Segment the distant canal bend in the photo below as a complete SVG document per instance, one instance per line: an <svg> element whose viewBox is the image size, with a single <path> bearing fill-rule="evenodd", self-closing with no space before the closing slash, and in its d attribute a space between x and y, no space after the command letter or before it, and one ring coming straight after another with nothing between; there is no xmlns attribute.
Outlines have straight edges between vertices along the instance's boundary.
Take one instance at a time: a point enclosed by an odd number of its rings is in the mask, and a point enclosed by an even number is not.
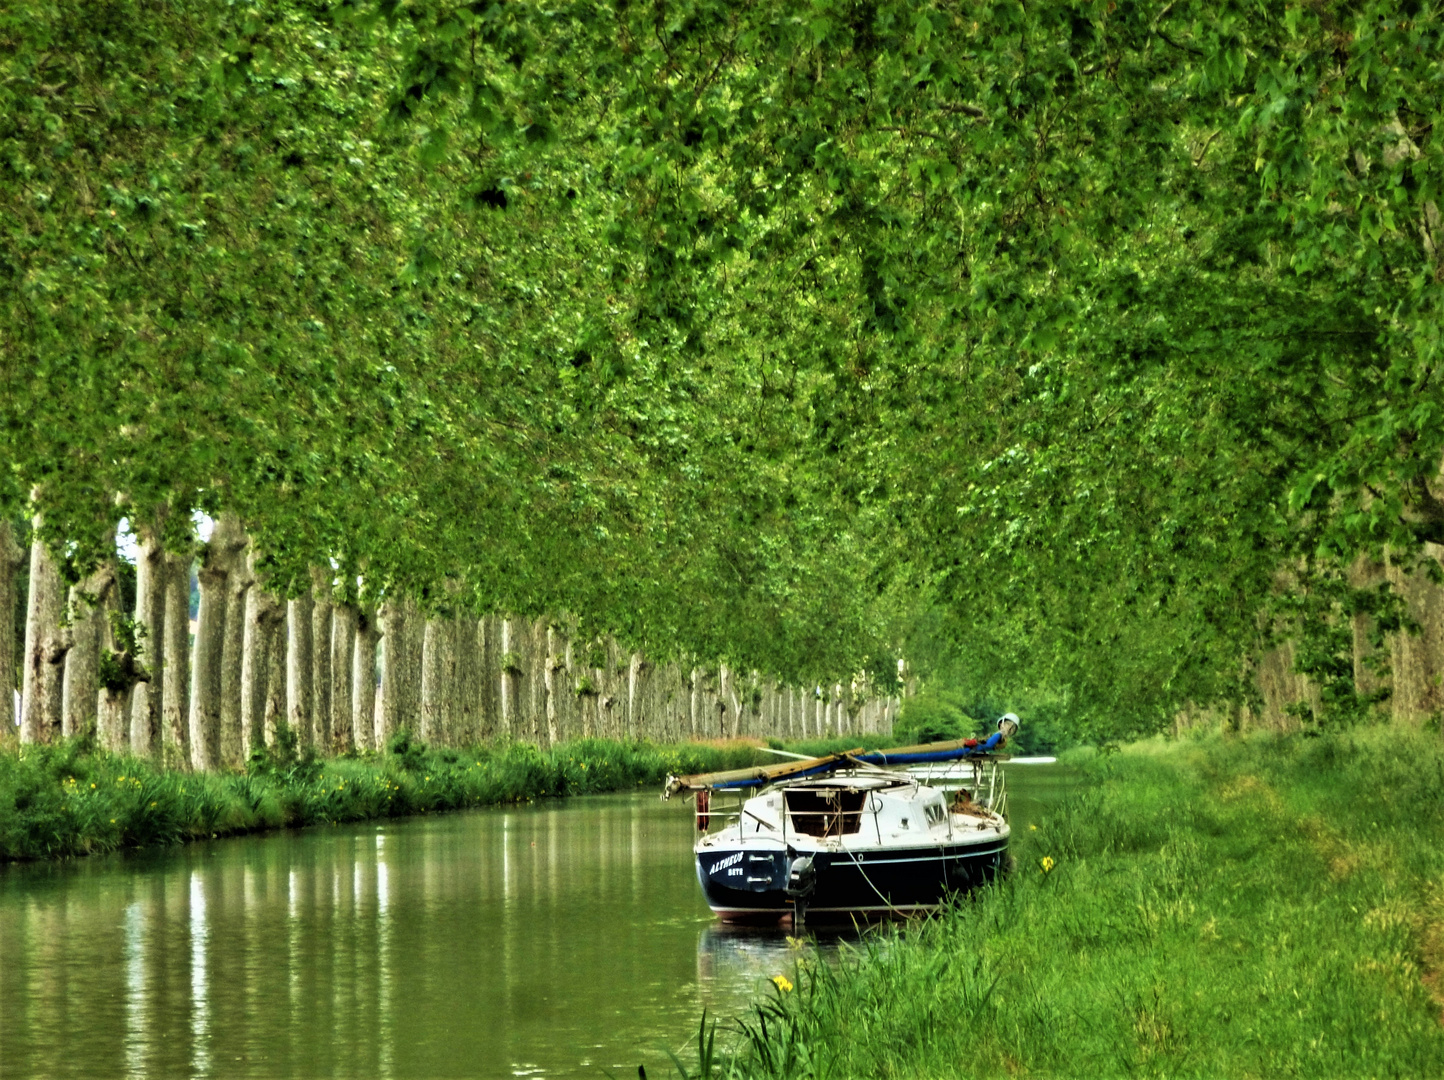
<svg viewBox="0 0 1444 1080"><path fill-rule="evenodd" d="M704 1005L712 1015L734 1015L794 960L782 932L734 933L714 925L693 876L689 808L662 804L651 791L409 820L226 840L181 849L0 869L0 1068L6 1076L243 1077L477 1077L634 1075L638 1063L669 1073L663 1047L682 1048ZM1009 767L1015 832L1067 783L1056 765Z"/></svg>

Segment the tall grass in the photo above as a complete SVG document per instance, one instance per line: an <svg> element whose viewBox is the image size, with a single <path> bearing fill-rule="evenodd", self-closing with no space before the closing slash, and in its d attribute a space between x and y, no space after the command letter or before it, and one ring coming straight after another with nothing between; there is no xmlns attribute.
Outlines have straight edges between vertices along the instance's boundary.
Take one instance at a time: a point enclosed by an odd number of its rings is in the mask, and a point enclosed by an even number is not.
<svg viewBox="0 0 1444 1080"><path fill-rule="evenodd" d="M102 752L82 740L0 750L0 860L51 858L186 841L266 829L402 816L555 796L603 792L661 784L667 774L742 767L774 759L743 743L665 745L590 739L541 750L526 743L504 742L463 750L426 748L401 731L384 753L318 761L285 754L255 756L245 774L189 774L158 770L138 759Z"/></svg>
<svg viewBox="0 0 1444 1080"><path fill-rule="evenodd" d="M1076 759L1093 783L1013 844L1017 871L925 924L873 938L839 965L801 965L788 992L775 989L743 1022L730 1054L709 1054L704 1074L746 1077L860 1077L1133 1076L1263 1077L1444 1076L1444 1016L1444 751L1435 737L1379 731L1314 739L1268 737L1143 744L1107 758Z"/></svg>

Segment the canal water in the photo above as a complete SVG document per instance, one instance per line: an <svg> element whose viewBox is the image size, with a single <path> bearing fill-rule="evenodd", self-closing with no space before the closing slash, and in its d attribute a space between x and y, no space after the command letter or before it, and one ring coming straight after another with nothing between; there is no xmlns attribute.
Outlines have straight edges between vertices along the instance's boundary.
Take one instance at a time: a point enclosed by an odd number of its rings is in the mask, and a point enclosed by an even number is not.
<svg viewBox="0 0 1444 1080"><path fill-rule="evenodd" d="M690 807L650 792L541 802L533 805L215 841L177 849L0 868L0 1075L7 1077L492 1077L635 1076L639 1062L655 1077L673 1075L665 1048L696 1064L689 1042L701 1014L735 1016L765 990L768 977L793 970L797 943L780 930L732 932L715 923L701 898L692 865ZM1069 783L1057 765L1008 766L1013 830L1025 829ZM834 939L814 946L829 956L847 945Z"/></svg>

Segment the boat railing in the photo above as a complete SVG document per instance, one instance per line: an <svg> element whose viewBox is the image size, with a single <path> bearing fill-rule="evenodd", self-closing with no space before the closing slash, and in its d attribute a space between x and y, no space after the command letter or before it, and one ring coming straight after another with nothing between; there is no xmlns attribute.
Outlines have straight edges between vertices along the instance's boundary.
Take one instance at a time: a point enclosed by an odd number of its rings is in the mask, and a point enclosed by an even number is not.
<svg viewBox="0 0 1444 1080"><path fill-rule="evenodd" d="M993 811L1000 816L1006 818L1007 810L1006 771L994 767L992 771L992 782L995 786L995 793L990 795L990 806Z"/></svg>

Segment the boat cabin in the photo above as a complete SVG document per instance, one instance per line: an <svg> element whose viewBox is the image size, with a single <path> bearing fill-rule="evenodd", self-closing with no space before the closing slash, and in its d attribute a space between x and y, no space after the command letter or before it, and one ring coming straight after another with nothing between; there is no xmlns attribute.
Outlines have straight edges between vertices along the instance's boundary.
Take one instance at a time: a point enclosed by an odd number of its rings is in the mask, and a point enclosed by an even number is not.
<svg viewBox="0 0 1444 1080"><path fill-rule="evenodd" d="M746 800L733 826L739 835L807 836L822 841L851 837L881 841L886 837L916 836L936 830L950 831L949 810L944 794L921 786L904 775L887 777L874 774L831 777L776 787Z"/></svg>

